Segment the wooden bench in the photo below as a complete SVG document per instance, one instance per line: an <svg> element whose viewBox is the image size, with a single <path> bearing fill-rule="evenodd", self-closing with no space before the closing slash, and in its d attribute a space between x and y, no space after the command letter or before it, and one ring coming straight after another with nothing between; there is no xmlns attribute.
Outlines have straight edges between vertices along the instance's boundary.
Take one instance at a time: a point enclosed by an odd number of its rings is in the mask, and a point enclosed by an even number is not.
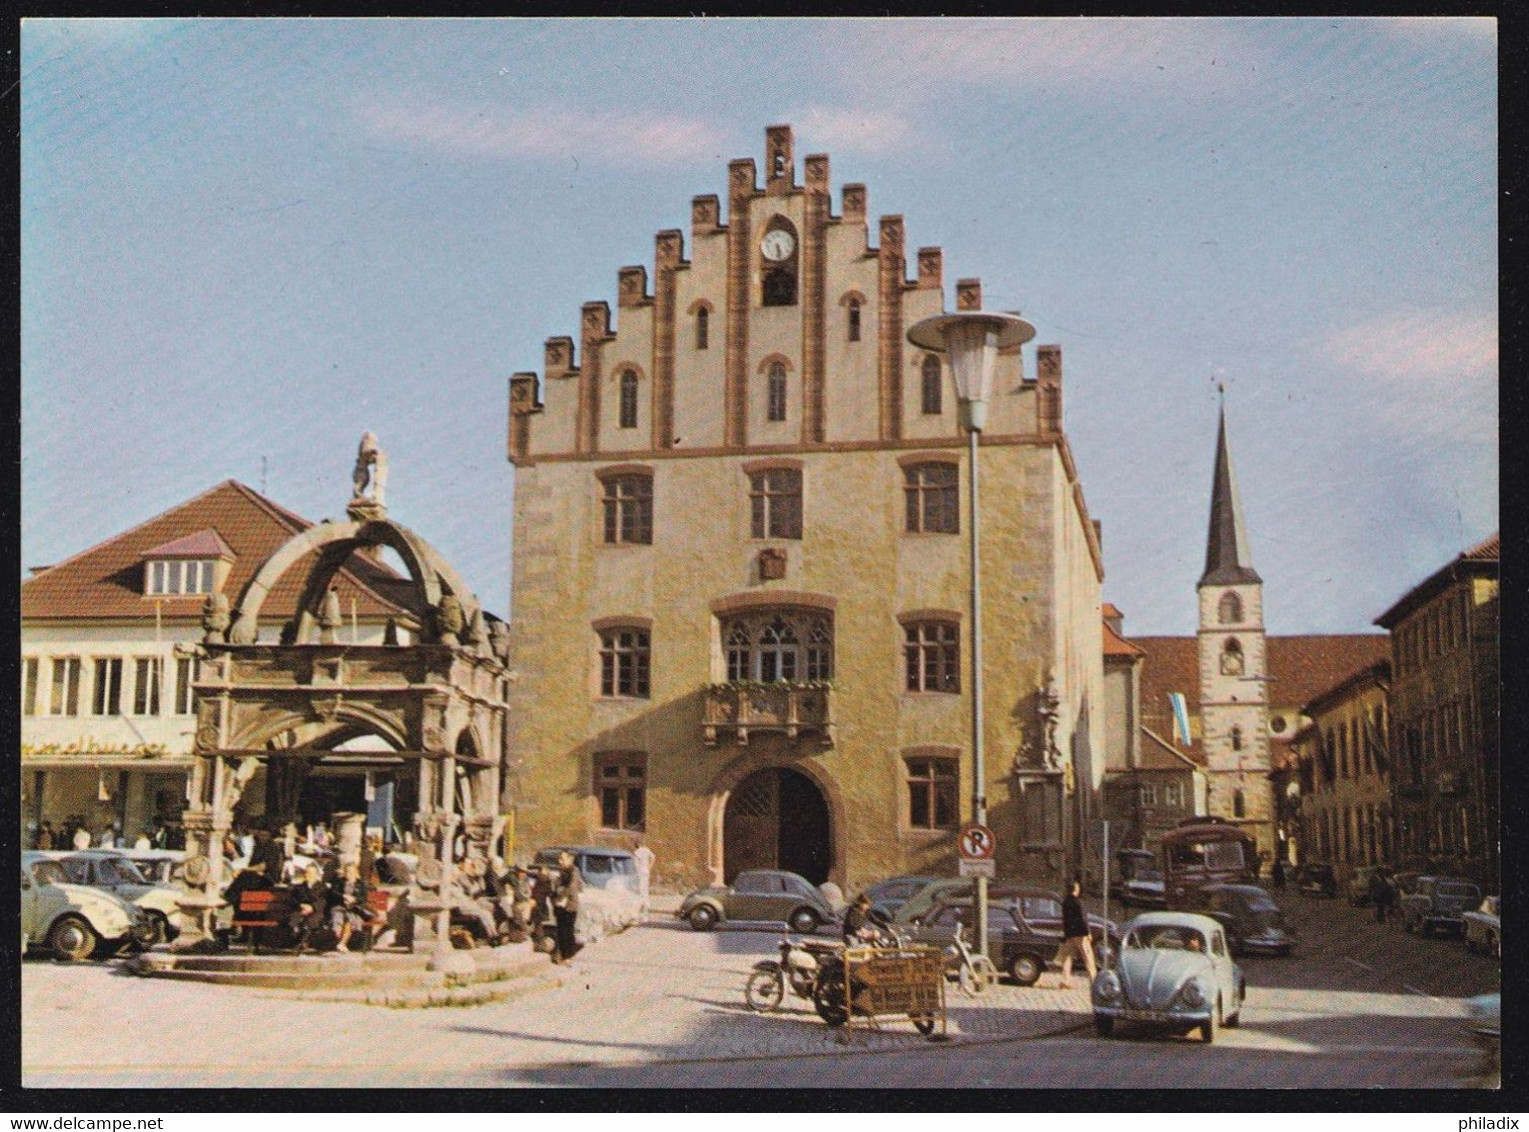
<svg viewBox="0 0 1529 1132"><path fill-rule="evenodd" d="M294 907L289 892L285 890L266 889L262 890L247 890L241 893L231 923L236 930L242 928L249 931L251 950L257 949L261 941L261 933L273 929L286 927Z"/></svg>

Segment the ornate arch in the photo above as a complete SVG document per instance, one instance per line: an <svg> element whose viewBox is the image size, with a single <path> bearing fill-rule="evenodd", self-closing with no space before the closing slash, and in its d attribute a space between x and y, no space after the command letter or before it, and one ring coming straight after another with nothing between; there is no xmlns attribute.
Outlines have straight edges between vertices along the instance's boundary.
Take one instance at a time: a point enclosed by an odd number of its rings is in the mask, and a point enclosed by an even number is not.
<svg viewBox="0 0 1529 1132"><path fill-rule="evenodd" d="M725 869L724 832L727 804L734 789L747 778L760 771L775 768L796 771L808 779L822 793L829 815L830 879L843 888L846 881L845 874L847 814L844 799L836 780L811 759L794 759L765 751L741 754L724 765L713 777L707 788L710 795L706 828L706 868L713 873L713 883L721 885Z"/></svg>

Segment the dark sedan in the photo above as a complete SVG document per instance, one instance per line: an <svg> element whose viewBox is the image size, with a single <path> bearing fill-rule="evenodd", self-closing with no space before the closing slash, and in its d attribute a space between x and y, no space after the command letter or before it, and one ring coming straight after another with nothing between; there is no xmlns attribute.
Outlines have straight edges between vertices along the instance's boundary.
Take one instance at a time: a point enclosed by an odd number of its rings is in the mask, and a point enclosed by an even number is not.
<svg viewBox="0 0 1529 1132"><path fill-rule="evenodd" d="M1286 956L1292 952L1296 941L1275 901L1264 889L1250 885L1218 885L1204 889L1206 901L1204 913L1224 925L1232 953L1263 952Z"/></svg>
<svg viewBox="0 0 1529 1132"><path fill-rule="evenodd" d="M1297 870L1293 882L1296 890L1305 895L1326 898L1334 898L1338 896L1339 888L1333 865L1324 863L1308 863L1300 866Z"/></svg>
<svg viewBox="0 0 1529 1132"><path fill-rule="evenodd" d="M1033 985L1054 961L1062 942L1060 902L1055 895L1044 890L1003 890L990 894L988 913L989 952L996 966L1022 986ZM959 929L970 947L976 945L972 929L975 913L970 895L942 899L915 924L898 926L909 932L914 942L946 947ZM1114 924L1095 916L1088 917L1096 954L1102 963L1107 941L1112 951L1118 949L1119 935ZM953 963L959 960L952 947L948 953Z"/></svg>
<svg viewBox="0 0 1529 1132"><path fill-rule="evenodd" d="M711 886L693 893L685 898L676 914L697 931L708 931L725 922L786 924L795 932L809 934L824 924L838 922L838 913L819 890L798 874L775 870L750 870L739 873L731 886Z"/></svg>

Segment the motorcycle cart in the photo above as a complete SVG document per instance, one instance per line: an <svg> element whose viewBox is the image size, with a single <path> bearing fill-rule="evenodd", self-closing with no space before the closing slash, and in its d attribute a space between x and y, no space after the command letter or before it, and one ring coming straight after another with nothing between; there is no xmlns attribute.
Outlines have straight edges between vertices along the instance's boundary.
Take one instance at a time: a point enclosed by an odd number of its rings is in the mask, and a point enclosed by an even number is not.
<svg viewBox="0 0 1529 1132"><path fill-rule="evenodd" d="M945 981L945 955L938 947L909 945L894 947L850 947L845 949L841 960L825 966L819 977L814 1004L820 1016L831 1026L846 1026L846 1035L858 1023L879 1030L881 1020L905 1016L921 1034L931 1035L938 1024L942 1036L946 1034Z"/></svg>

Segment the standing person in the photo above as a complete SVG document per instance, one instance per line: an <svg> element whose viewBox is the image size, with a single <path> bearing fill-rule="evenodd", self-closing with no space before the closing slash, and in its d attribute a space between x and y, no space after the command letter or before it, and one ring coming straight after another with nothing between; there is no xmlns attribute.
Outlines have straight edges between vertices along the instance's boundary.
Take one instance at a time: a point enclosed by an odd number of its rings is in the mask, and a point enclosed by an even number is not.
<svg viewBox="0 0 1529 1132"><path fill-rule="evenodd" d="M1276 890L1283 890L1285 887L1286 877L1283 858L1282 856L1276 856L1272 869L1272 879L1273 885Z"/></svg>
<svg viewBox="0 0 1529 1132"><path fill-rule="evenodd" d="M1080 899L1081 882L1075 877L1062 904L1063 933L1064 939L1060 953L1062 966L1060 989L1069 989L1073 959L1078 958L1084 962L1091 983L1097 972L1087 917Z"/></svg>
<svg viewBox="0 0 1529 1132"><path fill-rule="evenodd" d="M578 949L575 937L576 922L582 888L582 878L576 866L573 854L564 851L558 858L559 869L554 879L552 897L554 918L556 926L556 949L553 956L553 962L560 965L568 963Z"/></svg>
<svg viewBox="0 0 1529 1132"><path fill-rule="evenodd" d="M644 839L639 839L633 854L636 863L641 915L646 916L649 910L649 900L651 873L655 854L646 844Z"/></svg>
<svg viewBox="0 0 1529 1132"><path fill-rule="evenodd" d="M72 845L75 850L85 850L91 848L91 840L89 831L87 827L82 825L75 830L72 840Z"/></svg>
<svg viewBox="0 0 1529 1132"><path fill-rule="evenodd" d="M50 822L44 821L36 834L35 848L41 850L53 850L55 842L55 835Z"/></svg>

